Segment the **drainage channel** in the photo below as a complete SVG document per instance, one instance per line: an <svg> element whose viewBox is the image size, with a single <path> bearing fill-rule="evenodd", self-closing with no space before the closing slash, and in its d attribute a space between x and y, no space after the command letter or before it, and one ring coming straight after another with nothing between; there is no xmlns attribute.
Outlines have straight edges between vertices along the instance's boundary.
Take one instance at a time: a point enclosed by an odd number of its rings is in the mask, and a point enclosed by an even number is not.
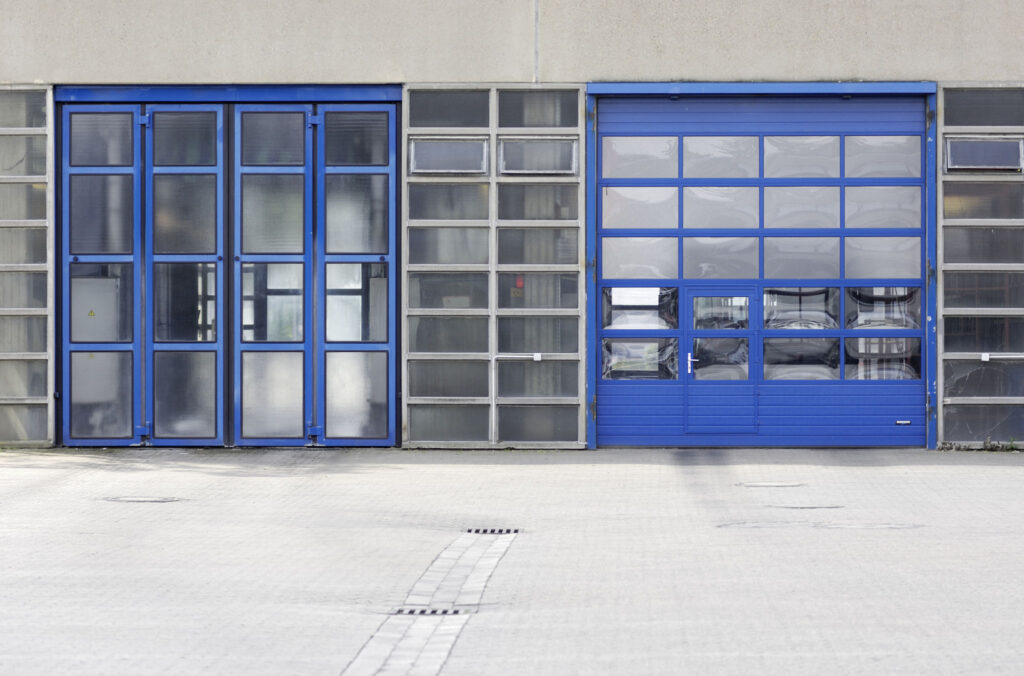
<svg viewBox="0 0 1024 676"><path fill-rule="evenodd" d="M468 530L443 550L414 585L402 606L394 610L364 645L343 672L343 676L357 676L375 674L436 674L440 672L463 628L479 607L487 582L518 533L519 529L477 528Z"/></svg>

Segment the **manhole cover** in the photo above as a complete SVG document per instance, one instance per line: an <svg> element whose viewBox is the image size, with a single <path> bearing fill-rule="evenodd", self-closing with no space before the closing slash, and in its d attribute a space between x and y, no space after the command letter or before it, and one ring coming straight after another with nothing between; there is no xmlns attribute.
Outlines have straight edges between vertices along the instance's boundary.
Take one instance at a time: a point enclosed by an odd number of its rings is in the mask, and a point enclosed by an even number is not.
<svg viewBox="0 0 1024 676"><path fill-rule="evenodd" d="M138 496L119 496L117 497L109 497L103 499L114 502L141 503L167 503L180 501L180 499L175 497Z"/></svg>
<svg viewBox="0 0 1024 676"><path fill-rule="evenodd" d="M737 484L737 486L752 488L792 488L804 486L806 484L795 482L788 482L769 481L765 482L746 482Z"/></svg>

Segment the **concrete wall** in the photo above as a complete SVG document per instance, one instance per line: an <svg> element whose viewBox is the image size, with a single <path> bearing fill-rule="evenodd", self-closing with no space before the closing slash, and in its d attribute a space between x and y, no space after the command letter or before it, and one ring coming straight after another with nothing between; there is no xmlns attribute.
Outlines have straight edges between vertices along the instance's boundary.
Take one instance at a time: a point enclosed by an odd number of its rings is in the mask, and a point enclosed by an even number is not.
<svg viewBox="0 0 1024 676"><path fill-rule="evenodd" d="M1024 4L1016 0L181 0L0 0L0 82L77 84L244 83L561 82L611 80L1024 80L1020 25L1024 22Z"/></svg>

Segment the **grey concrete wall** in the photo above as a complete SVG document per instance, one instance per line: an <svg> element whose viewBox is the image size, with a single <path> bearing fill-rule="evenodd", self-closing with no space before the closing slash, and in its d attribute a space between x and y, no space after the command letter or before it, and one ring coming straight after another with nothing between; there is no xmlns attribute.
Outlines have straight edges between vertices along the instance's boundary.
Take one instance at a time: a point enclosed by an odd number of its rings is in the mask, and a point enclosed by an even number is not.
<svg viewBox="0 0 1024 676"><path fill-rule="evenodd" d="M416 82L577 82L596 80L1024 80L1024 2L1012 0L177 0L0 0L0 82L40 83L383 83Z"/></svg>

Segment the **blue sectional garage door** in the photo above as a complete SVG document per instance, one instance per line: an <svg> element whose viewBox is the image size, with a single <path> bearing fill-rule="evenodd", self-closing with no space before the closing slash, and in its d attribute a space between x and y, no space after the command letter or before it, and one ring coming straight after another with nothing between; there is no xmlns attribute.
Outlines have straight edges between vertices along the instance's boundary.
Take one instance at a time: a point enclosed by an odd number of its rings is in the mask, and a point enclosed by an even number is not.
<svg viewBox="0 0 1024 676"><path fill-rule="evenodd" d="M926 235L928 187L925 97L688 97L610 98L597 101L597 293L590 310L596 312L597 442L604 445L921 445L926 443Z"/></svg>

